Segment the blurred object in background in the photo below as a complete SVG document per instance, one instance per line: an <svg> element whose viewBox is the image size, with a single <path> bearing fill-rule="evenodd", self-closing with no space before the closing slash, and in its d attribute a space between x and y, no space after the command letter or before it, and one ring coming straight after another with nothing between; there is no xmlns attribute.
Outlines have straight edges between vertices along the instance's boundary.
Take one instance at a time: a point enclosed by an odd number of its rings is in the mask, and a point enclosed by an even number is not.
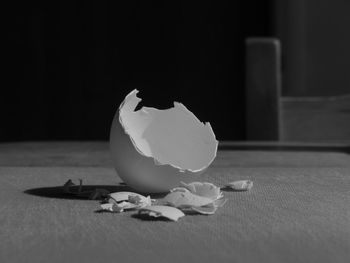
<svg viewBox="0 0 350 263"><path fill-rule="evenodd" d="M350 25L350 3L343 1L312 1L291 0L287 1L274 1L274 18L272 26L276 38L263 38L251 39L247 41L246 73L247 95L247 140L271 140L317 142L335 142L350 141L350 76L349 72L350 64L350 35L348 29ZM256 128L265 124L265 130L262 132Z"/></svg>
<svg viewBox="0 0 350 263"><path fill-rule="evenodd" d="M198 4L186 1L161 3L140 1L126 2L82 4L73 1L66 5L47 2L40 5L29 3L18 5L9 3L6 9L6 27L4 61L5 69L0 99L0 141L43 140L108 140L111 120L124 96L133 89L139 89L143 105L161 108L171 107L174 100L182 102L202 121L210 121L218 140L244 140L248 139L281 140L305 140L310 141L341 140L349 138L349 103L345 94L350 94L350 49L349 19L350 2L338 0L330 2L325 0L289 0L285 1L269 0L228 1L220 2L209 0ZM250 85L245 80L245 39L251 37L272 37L280 40L282 61L281 93L284 103L283 110L275 111L278 121L280 115L284 122L278 136L272 135L276 132L267 120L253 129L260 136L253 138L246 129L253 120L246 111L246 87ZM259 111L255 119L268 118L268 112ZM280 99L271 106L278 105ZM314 102L309 110L310 101Z"/></svg>
<svg viewBox="0 0 350 263"><path fill-rule="evenodd" d="M235 1L226 1L219 3L213 0L196 3L186 1L161 3L140 1L119 1L109 4L99 2L78 4L73 1L68 4L47 2L37 6L32 3L11 6L6 9L8 34L5 40L7 47L5 56L6 72L0 100L0 141L33 140L103 140L108 138L111 121L120 103L132 89L139 89L143 105L162 108L173 107L173 101L183 102L201 121L209 121L219 140L245 139L244 100L244 38L250 35L264 35L267 31L266 11L268 6L265 0ZM251 10L252 5L258 7Z"/></svg>

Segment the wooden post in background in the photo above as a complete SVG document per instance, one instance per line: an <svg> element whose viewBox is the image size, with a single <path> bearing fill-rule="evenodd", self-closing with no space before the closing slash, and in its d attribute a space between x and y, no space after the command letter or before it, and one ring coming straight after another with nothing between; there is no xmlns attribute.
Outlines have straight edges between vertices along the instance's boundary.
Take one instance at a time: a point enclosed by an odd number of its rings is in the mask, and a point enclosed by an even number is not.
<svg viewBox="0 0 350 263"><path fill-rule="evenodd" d="M280 107L281 85L281 50L279 40L274 38L248 38L246 41L246 124L246 139L251 140L268 141L280 139Z"/></svg>

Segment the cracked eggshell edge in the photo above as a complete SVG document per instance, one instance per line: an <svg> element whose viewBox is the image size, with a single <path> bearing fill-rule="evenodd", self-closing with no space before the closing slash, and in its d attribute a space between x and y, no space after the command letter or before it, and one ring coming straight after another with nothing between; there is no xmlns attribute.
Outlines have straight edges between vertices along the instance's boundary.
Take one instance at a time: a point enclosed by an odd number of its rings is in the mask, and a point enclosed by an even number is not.
<svg viewBox="0 0 350 263"><path fill-rule="evenodd" d="M123 106L127 98L131 96L136 96L137 90L134 90L128 94L116 113L113 119L110 134L110 151L113 164L120 178L128 185L134 189L142 193L160 193L167 192L171 189L179 185L180 181L189 182L196 180L201 173L203 173L215 158L216 154L211 162L204 168L202 170L193 172L188 170L181 170L169 164L158 164L153 157L144 156L134 144L133 140L125 130L120 120L120 110ZM139 97L137 103L142 100Z"/></svg>

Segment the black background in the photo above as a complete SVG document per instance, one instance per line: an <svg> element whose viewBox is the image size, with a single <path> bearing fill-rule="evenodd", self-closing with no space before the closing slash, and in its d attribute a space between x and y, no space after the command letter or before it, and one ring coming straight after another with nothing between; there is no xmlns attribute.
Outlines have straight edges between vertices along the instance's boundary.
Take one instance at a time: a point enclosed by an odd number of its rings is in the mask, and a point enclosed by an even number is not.
<svg viewBox="0 0 350 263"><path fill-rule="evenodd" d="M6 8L6 33L4 55L5 75L3 79L0 106L0 141L35 140L91 140L108 139L111 120L124 96L135 88L140 90L139 96L143 99L142 105L163 108L171 107L174 100L181 102L187 107L202 121L210 121L218 140L240 140L245 138L244 55L244 38L251 36L265 36L270 34L270 6L268 0L242 1L114 1L112 5L95 0L95 3L79 3L72 1L66 4L50 2L36 6L31 3L13 5Z"/></svg>

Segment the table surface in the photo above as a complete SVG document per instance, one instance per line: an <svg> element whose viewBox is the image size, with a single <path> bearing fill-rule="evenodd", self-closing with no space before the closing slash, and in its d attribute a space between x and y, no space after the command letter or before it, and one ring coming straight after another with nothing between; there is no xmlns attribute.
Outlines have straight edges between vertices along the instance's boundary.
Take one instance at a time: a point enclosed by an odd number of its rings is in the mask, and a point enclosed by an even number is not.
<svg viewBox="0 0 350 263"><path fill-rule="evenodd" d="M318 151L314 148L307 150L278 150L251 148L245 150L239 147L235 150L229 147L219 151L216 159L202 176L202 180L221 186L233 180L250 179L255 183L250 192L223 192L228 201L215 215L188 215L175 222L163 220L151 220L136 216L136 212L116 214L108 213L98 213L99 201L80 199L62 193L61 187L68 179L81 180L87 185L105 187L114 191L125 190L110 161L107 142L37 142L33 143L0 143L0 262L110 262L205 262L350 262L350 152L334 151Z"/></svg>

